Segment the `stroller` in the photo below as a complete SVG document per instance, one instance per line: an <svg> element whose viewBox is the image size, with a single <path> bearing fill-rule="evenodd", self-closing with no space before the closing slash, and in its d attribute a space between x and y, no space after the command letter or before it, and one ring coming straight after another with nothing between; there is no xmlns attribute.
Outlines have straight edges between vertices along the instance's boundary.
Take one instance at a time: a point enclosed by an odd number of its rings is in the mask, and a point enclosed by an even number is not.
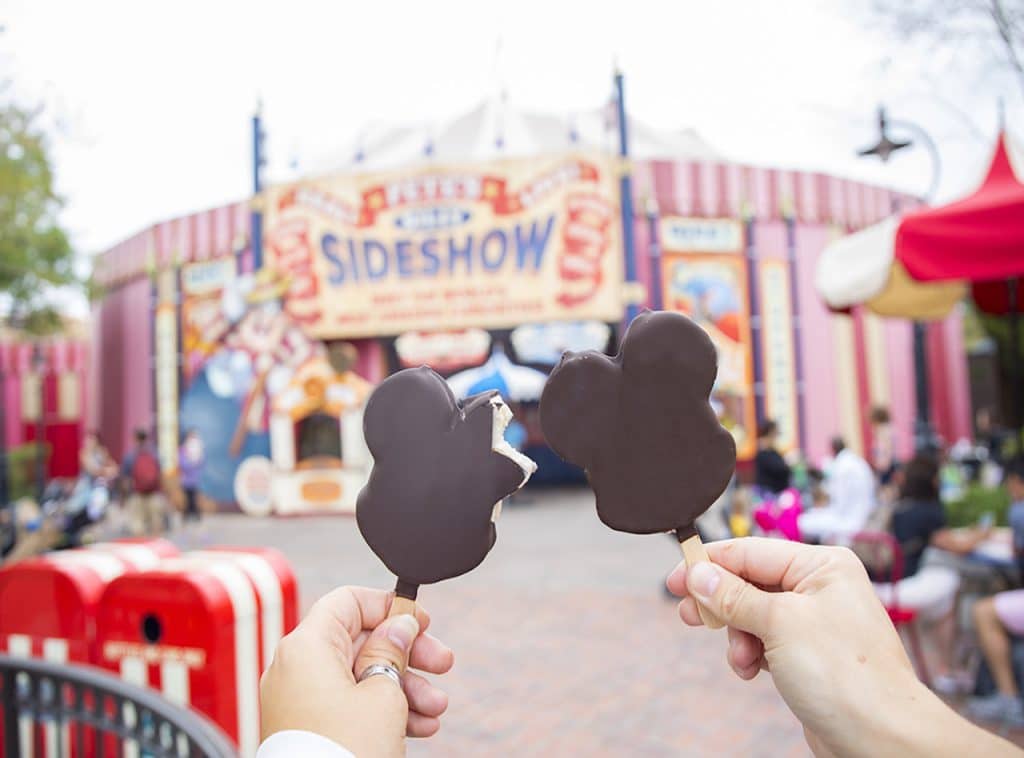
<svg viewBox="0 0 1024 758"><path fill-rule="evenodd" d="M60 528L61 538L58 544L58 549L78 547L82 545L83 532L105 518L111 499L110 481L102 477L91 478L83 476L71 487L62 482L51 482L44 492L42 508L45 515L53 518Z"/></svg>

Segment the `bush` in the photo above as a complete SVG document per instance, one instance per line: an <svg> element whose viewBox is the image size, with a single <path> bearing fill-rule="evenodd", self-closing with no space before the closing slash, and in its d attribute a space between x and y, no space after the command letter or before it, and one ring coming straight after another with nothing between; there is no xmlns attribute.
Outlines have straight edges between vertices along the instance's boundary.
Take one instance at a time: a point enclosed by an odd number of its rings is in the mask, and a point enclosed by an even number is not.
<svg viewBox="0 0 1024 758"><path fill-rule="evenodd" d="M947 504L946 509L948 523L950 527L960 527L976 525L981 516L986 513L992 513L995 518L994 525L1003 526L1008 526L1008 511L1010 503L1009 496L1003 488L985 488L978 485L970 485L961 499Z"/></svg>
<svg viewBox="0 0 1024 758"><path fill-rule="evenodd" d="M34 441L10 448L7 452L8 488L9 497L12 502L24 497L34 498L36 493L36 464L39 446ZM43 455L47 462L50 455L50 445L43 442Z"/></svg>

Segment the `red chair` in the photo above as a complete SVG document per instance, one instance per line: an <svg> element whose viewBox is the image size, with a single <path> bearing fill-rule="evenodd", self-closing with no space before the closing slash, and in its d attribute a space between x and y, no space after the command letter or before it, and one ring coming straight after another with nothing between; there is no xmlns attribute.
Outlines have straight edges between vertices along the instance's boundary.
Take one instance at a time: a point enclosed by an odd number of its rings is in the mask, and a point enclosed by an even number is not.
<svg viewBox="0 0 1024 758"><path fill-rule="evenodd" d="M898 541L889 533L873 531L863 531L854 535L848 545L863 562L871 575L872 582L889 584L888 602L883 601L883 605L898 633L905 631L908 639L910 655L921 680L926 686L931 687L931 680L916 624L917 610L900 606L898 598L898 584L904 577L904 557Z"/></svg>

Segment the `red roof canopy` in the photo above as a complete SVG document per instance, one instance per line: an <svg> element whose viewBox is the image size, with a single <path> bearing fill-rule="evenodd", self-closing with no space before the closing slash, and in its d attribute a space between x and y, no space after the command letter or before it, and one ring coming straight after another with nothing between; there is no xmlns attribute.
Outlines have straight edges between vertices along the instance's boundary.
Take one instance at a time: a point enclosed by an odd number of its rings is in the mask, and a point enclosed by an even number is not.
<svg viewBox="0 0 1024 758"><path fill-rule="evenodd" d="M895 242L895 255L914 278L924 281L961 279L974 283L974 298L983 310L993 313L1006 313L1008 308L1005 280L1024 275L1024 185L1016 173L1010 154L1011 145L1004 130L999 137L994 155L981 186L971 195L950 204L909 212L899 226Z"/></svg>

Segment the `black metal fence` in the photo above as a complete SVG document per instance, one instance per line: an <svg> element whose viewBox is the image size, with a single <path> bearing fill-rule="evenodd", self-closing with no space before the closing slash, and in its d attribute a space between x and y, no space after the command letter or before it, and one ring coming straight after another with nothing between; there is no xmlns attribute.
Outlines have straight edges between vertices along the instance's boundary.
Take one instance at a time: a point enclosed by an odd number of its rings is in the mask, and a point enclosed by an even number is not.
<svg viewBox="0 0 1024 758"><path fill-rule="evenodd" d="M237 751L230 741L215 725L196 713L168 702L153 691L130 684L92 668L0 655L0 704L2 708L2 755L8 758L38 757L54 758L73 757L176 758L237 758Z"/></svg>

